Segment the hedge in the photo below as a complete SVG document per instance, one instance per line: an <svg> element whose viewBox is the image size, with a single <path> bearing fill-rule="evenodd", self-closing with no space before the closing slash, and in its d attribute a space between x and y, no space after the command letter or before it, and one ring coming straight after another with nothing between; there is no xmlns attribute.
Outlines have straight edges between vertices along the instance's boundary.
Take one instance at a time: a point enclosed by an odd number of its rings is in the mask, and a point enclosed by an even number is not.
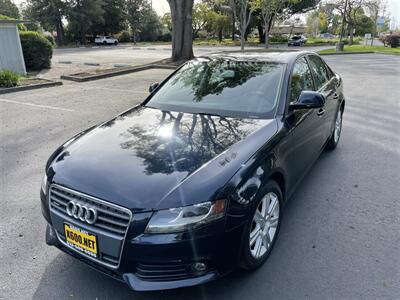
<svg viewBox="0 0 400 300"><path fill-rule="evenodd" d="M0 73L0 87L4 88L13 87L17 86L19 81L20 76L16 73L13 72L9 70L1 70Z"/></svg>
<svg viewBox="0 0 400 300"><path fill-rule="evenodd" d="M51 64L52 52L52 47L51 43L47 40L45 36L37 32L29 31L20 32L20 38L24 57L25 63L27 70L40 70L45 68L49 68Z"/></svg>

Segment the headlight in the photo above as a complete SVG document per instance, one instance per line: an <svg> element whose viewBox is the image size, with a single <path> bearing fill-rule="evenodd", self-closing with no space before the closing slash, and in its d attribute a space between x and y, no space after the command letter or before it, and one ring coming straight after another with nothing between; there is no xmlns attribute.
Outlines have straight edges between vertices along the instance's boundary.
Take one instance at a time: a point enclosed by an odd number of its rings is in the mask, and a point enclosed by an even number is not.
<svg viewBox="0 0 400 300"><path fill-rule="evenodd" d="M171 233L184 231L190 228L195 228L220 218L225 215L226 200L218 200L213 203L207 202L184 207L167 209L158 211L151 218L146 228L145 233Z"/></svg>
<svg viewBox="0 0 400 300"><path fill-rule="evenodd" d="M47 186L48 182L47 180L47 176L48 175L44 174L41 185L41 189L44 194L46 195L47 191Z"/></svg>

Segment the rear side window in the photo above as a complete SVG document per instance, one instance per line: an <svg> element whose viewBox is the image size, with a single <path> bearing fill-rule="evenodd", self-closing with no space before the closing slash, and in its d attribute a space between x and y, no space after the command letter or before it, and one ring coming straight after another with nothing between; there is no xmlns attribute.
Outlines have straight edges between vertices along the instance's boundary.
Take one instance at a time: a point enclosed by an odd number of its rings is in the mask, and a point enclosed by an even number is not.
<svg viewBox="0 0 400 300"><path fill-rule="evenodd" d="M317 90L321 88L324 84L328 82L332 76L331 72L328 69L325 64L318 56L312 55L313 56L309 56L310 66L314 76L316 88Z"/></svg>
<svg viewBox="0 0 400 300"><path fill-rule="evenodd" d="M290 102L296 101L299 97L302 91L314 91L313 81L310 69L306 60L303 56L296 61L294 66L291 78Z"/></svg>

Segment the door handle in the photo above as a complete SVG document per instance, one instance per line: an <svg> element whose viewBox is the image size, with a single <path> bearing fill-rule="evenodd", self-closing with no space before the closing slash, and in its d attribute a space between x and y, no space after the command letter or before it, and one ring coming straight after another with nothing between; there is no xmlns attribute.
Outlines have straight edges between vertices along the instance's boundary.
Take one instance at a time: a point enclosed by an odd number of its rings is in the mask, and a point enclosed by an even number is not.
<svg viewBox="0 0 400 300"><path fill-rule="evenodd" d="M319 110L317 113L318 116L321 116L325 114L325 109L322 108L320 109Z"/></svg>

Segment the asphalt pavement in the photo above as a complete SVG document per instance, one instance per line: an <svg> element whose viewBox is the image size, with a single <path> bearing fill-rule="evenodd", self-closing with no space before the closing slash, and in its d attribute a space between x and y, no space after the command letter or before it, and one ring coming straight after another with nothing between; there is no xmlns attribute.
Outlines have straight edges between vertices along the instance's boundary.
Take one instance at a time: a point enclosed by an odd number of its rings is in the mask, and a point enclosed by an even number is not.
<svg viewBox="0 0 400 300"><path fill-rule="evenodd" d="M342 75L345 87L346 103L341 141L335 152L323 153L286 207L280 234L274 249L266 264L255 272L237 271L226 277L203 286L167 291L140 293L129 290L127 286L91 269L84 264L52 247L46 246L44 240L45 222L41 214L39 195L40 184L47 158L56 147L81 130L108 119L141 101L147 94L149 84L163 79L169 74L168 70L152 70L85 83L67 83L59 87L1 95L0 104L0 299L230 299L400 299L400 106L399 102L400 70L400 56L366 54L359 55L330 56L325 58L335 71Z"/></svg>

